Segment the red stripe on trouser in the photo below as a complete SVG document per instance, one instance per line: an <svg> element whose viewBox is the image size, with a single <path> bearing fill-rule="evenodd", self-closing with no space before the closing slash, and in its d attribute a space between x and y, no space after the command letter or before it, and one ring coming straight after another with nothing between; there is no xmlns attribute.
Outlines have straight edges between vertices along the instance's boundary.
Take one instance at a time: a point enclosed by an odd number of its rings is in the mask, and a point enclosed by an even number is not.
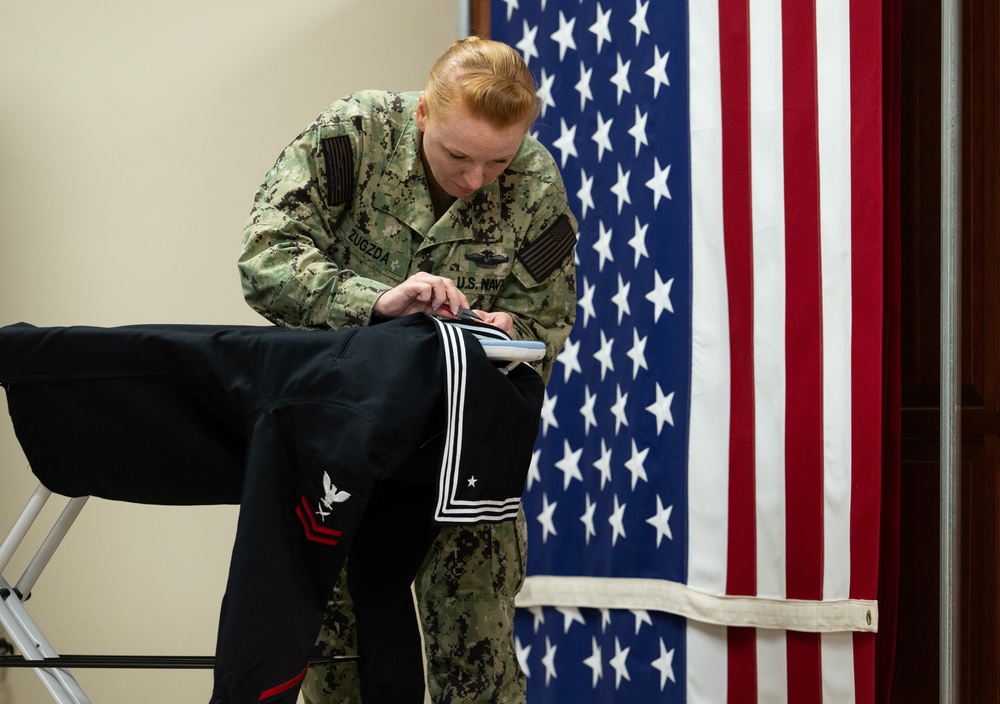
<svg viewBox="0 0 1000 704"><path fill-rule="evenodd" d="M264 701L269 698L282 694L299 685L305 677L308 671L308 664L297 676L284 683L263 691L259 696L258 701Z"/></svg>

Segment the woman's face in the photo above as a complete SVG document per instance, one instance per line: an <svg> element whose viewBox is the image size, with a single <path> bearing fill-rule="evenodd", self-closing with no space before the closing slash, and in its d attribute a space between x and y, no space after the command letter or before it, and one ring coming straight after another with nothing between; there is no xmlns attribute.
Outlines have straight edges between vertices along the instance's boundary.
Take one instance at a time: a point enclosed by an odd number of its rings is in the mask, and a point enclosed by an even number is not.
<svg viewBox="0 0 1000 704"><path fill-rule="evenodd" d="M417 126L423 134L422 144L423 156L434 180L446 193L457 198L468 197L480 188L493 182L506 168L517 152L527 132L527 126L521 124L499 129L481 118L474 117L464 106L458 106L448 114L429 114L422 94L417 107Z"/></svg>

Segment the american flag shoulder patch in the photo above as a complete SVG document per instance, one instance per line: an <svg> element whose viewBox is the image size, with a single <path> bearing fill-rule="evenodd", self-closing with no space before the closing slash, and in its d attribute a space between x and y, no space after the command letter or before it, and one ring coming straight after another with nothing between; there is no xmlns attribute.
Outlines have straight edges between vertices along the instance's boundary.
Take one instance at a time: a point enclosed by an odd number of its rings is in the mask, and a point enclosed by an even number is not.
<svg viewBox="0 0 1000 704"><path fill-rule="evenodd" d="M533 241L527 243L525 247L520 250L517 256L530 275L538 282L544 281L567 257L572 255L576 241L575 233L567 215L560 215L547 230Z"/></svg>
<svg viewBox="0 0 1000 704"><path fill-rule="evenodd" d="M324 138L321 142L326 171L327 193L327 200L329 205L340 205L348 202L354 189L354 173L353 154L350 139L346 134L340 136Z"/></svg>

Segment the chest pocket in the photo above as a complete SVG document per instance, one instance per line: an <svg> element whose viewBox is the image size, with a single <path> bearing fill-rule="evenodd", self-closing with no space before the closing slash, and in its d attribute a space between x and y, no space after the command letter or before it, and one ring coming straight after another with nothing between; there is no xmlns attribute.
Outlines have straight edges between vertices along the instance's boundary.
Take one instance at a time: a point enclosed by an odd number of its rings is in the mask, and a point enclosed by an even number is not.
<svg viewBox="0 0 1000 704"><path fill-rule="evenodd" d="M411 234L408 228L390 215L374 210L364 210L360 214L347 208L331 226L334 234L333 241L324 253L327 259L342 268L351 270L361 276L392 284L400 283L408 274L410 260Z"/></svg>
<svg viewBox="0 0 1000 704"><path fill-rule="evenodd" d="M510 274L514 261L515 253L500 242L489 244L464 241L438 245L421 250L415 262L415 269L443 275L452 279L460 290L465 293L473 307L489 309L490 304Z"/></svg>

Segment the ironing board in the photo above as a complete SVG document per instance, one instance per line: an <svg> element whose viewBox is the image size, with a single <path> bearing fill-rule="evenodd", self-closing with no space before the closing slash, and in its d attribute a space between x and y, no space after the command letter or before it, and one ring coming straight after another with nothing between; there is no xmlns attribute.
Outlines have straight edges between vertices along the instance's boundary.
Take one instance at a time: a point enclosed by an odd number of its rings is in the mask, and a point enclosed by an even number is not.
<svg viewBox="0 0 1000 704"><path fill-rule="evenodd" d="M0 546L0 625L19 651L21 656L0 656L0 666L32 668L57 704L89 704L89 700L69 668L211 668L214 664L214 657L189 656L136 656L62 655L53 647L26 609L24 604L46 566L88 500L89 495L69 497L62 511L54 521L47 535L23 572L16 580L8 580L4 573L14 555L54 493L40 482ZM487 358L506 375L520 364L540 360L546 349L542 343L510 340L486 334L472 326L472 332L481 344ZM340 656L335 658L313 659L308 665L355 660L356 656Z"/></svg>

